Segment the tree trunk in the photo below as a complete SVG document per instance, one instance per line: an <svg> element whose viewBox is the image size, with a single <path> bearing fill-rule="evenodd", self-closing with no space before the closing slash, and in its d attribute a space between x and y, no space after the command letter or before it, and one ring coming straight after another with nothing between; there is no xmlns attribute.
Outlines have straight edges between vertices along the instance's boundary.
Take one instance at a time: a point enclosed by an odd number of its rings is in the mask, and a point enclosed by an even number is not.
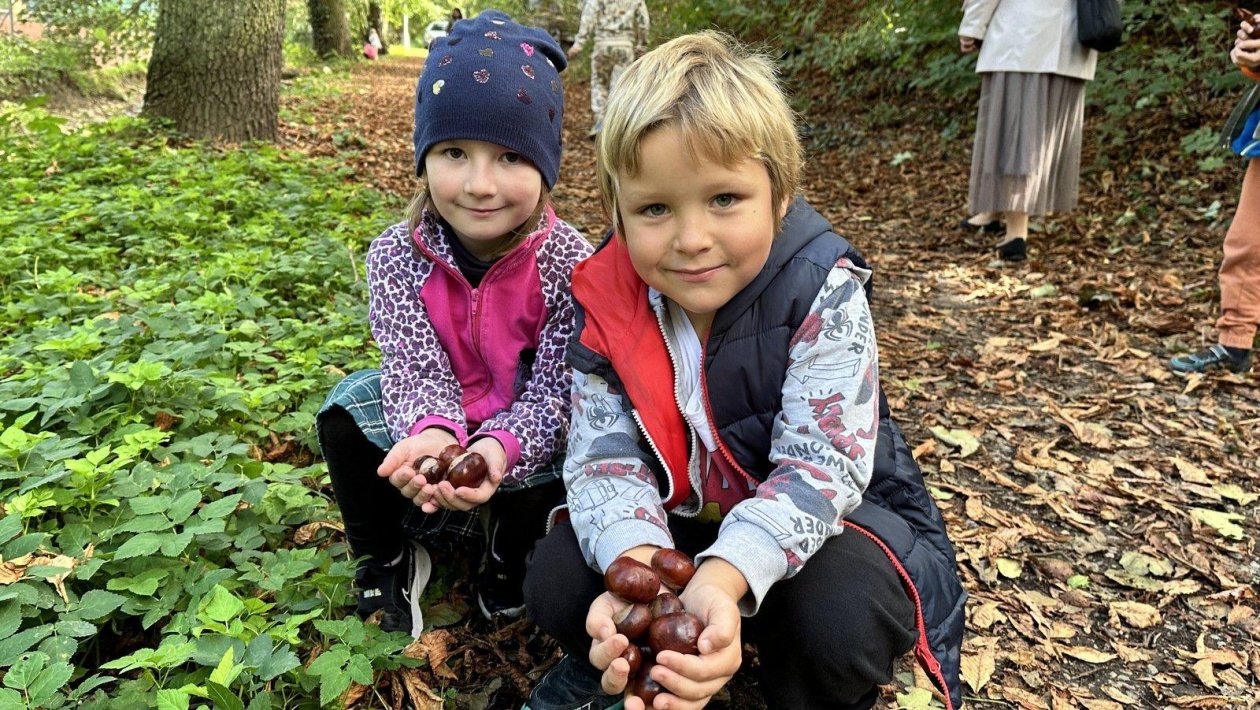
<svg viewBox="0 0 1260 710"><path fill-rule="evenodd" d="M143 112L147 116L172 119L177 129L193 137L225 139L231 141L276 140L278 125L278 111L284 27L284 0L235 0L231 2L202 2L198 0L159 0L153 52L149 62Z"/></svg>
<svg viewBox="0 0 1260 710"><path fill-rule="evenodd" d="M411 49L411 44L410 29L409 16L405 14L402 16L401 35L401 41L404 47L404 48Z"/></svg>
<svg viewBox="0 0 1260 710"><path fill-rule="evenodd" d="M312 42L315 53L322 58L338 55L347 57L351 55L351 48L349 24L343 0L308 0L308 7L312 31Z"/></svg>
<svg viewBox="0 0 1260 710"><path fill-rule="evenodd" d="M380 2L368 2L367 22L369 29L375 28L378 32L381 44L380 55L388 54L389 45L386 39L386 29L382 15Z"/></svg>

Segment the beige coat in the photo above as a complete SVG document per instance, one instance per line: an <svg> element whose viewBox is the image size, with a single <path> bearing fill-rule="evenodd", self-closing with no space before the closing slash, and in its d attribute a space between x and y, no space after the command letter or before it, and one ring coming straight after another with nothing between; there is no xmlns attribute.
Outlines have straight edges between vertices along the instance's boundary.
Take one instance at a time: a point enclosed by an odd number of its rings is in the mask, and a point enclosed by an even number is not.
<svg viewBox="0 0 1260 710"><path fill-rule="evenodd" d="M1077 41L1077 23L1076 0L963 0L963 19L958 32L960 36L982 40L976 72L1005 72L1050 73L1087 80L1094 78L1098 52L1086 48Z"/></svg>

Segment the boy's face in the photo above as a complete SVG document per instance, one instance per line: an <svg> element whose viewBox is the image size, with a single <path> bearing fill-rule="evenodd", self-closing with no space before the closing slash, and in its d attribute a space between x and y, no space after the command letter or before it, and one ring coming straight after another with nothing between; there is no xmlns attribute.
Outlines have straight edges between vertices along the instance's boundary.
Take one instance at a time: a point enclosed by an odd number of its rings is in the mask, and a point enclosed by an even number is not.
<svg viewBox="0 0 1260 710"><path fill-rule="evenodd" d="M643 280L684 308L700 336L706 335L715 313L756 277L767 260L775 234L775 222L786 210L786 203L773 206L769 174L761 162L749 157L731 168L704 158L692 159L679 129L668 126L653 131L641 140L639 174L633 175L618 171L618 204L624 237L633 266Z"/></svg>

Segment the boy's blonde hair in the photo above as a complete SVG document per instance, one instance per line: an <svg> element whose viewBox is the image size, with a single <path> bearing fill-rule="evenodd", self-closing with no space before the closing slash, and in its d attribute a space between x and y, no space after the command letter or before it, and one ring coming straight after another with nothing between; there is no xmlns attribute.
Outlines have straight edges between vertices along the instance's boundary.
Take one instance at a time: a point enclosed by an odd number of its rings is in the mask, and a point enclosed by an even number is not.
<svg viewBox="0 0 1260 710"><path fill-rule="evenodd" d="M621 75L609 99L597 143L597 172L604 210L617 231L621 233L617 173L639 174L641 141L652 131L667 126L679 129L691 155L730 166L750 158L762 161L769 175L774 209L796 194L803 158L793 113L777 79L773 60L746 47L730 36L716 31L704 31L672 39L638 59Z"/></svg>

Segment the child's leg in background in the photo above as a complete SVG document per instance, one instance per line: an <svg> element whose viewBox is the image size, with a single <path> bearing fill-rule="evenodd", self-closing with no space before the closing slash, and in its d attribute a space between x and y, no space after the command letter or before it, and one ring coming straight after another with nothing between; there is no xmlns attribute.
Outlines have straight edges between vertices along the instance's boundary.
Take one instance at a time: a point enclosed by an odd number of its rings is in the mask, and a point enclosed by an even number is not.
<svg viewBox="0 0 1260 710"><path fill-rule="evenodd" d="M1251 349L1260 317L1260 159L1251 159L1245 176L1239 204L1224 242L1224 255L1219 274L1221 297L1221 315L1217 323L1219 343L1228 347Z"/></svg>
<svg viewBox="0 0 1260 710"><path fill-rule="evenodd" d="M756 644L760 662L759 681L768 709L824 708L859 710L871 707L878 698L878 685L892 681L894 661L911 648L918 634L914 607L889 559L875 543L858 531L848 530L828 540L807 562L798 574L775 584L766 595L756 615L744 620L744 640Z"/></svg>
<svg viewBox="0 0 1260 710"><path fill-rule="evenodd" d="M483 566L479 576L477 597L482 613L488 618L496 614L519 615L524 609L523 588L526 570L526 559L536 543L544 537L549 515L554 508L564 503L563 481L556 479L547 483L518 490L500 490L490 499L486 535L486 548Z"/></svg>
<svg viewBox="0 0 1260 710"><path fill-rule="evenodd" d="M602 576L588 566L579 547L576 535L570 522L566 520L557 524L547 536L538 542L529 561L524 590L526 608L530 617L546 633L558 641L566 653L581 661L591 672L595 672L586 659L592 640L585 630L585 619L590 605L596 597L605 591Z"/></svg>

